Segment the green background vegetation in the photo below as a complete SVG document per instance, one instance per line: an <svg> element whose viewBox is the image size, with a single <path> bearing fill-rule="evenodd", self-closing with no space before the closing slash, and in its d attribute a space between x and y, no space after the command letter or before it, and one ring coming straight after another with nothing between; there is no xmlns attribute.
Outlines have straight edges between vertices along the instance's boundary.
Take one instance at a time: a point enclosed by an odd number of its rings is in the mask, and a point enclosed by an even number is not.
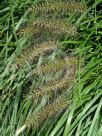
<svg viewBox="0 0 102 136"><path fill-rule="evenodd" d="M74 37L68 38L68 37L60 39L59 40L63 48L61 49L65 52L69 53L71 48L72 54L78 56L79 60L79 65L76 79L77 81L73 88L72 87L71 94L72 102L68 108L64 112L57 116L47 120L35 131L32 126L32 130L27 129L20 135L25 136L63 136L102 136L102 0L87 0L89 1L81 0L86 3L88 7L85 12L78 16L74 14L70 14L68 20L75 23L78 28L78 35ZM30 81L26 80L26 76L23 69L21 69L16 72L11 66L15 56L24 46L27 40L25 37L18 38L16 32L21 25L29 19L28 7L36 4L40 2L40 0L3 0L0 4L0 136L14 136L16 130L22 126L33 110L36 112L41 108L42 104L46 103L43 99L39 105L34 104L31 100L26 101L23 99L24 95L28 93L26 88L30 86ZM56 52L49 56L54 59ZM81 63L84 62L83 70L81 72ZM40 56L38 64L42 61L42 56ZM34 84L35 82L34 78L33 80ZM39 80L40 83L40 77Z"/></svg>

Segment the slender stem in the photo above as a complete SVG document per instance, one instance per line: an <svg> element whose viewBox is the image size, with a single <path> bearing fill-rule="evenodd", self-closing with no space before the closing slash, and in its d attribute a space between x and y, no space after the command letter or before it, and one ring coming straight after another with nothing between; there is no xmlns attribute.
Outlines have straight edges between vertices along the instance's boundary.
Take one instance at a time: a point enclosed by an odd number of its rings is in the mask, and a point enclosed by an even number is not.
<svg viewBox="0 0 102 136"><path fill-rule="evenodd" d="M20 134L26 129L27 125L23 125L22 127L17 130L14 136L19 136L19 134Z"/></svg>

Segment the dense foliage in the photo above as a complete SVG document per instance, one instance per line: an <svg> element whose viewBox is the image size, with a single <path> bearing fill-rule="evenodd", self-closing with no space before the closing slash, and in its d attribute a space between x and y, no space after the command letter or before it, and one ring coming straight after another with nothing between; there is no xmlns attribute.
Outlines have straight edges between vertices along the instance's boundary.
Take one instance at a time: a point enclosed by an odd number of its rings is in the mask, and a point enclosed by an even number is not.
<svg viewBox="0 0 102 136"><path fill-rule="evenodd" d="M68 1L57 1L50 0L46 1L36 0L3 0L0 4L0 136L17 136L18 134L22 136L87 136L102 136L102 9L102 0L87 0L89 1L81 0L80 2L76 0Z"/></svg>

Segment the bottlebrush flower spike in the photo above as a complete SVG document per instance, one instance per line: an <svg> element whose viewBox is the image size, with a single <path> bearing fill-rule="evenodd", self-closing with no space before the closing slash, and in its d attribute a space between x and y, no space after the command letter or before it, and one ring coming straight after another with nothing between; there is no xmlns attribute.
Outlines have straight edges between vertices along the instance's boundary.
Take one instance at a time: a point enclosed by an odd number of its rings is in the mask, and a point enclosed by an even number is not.
<svg viewBox="0 0 102 136"><path fill-rule="evenodd" d="M43 65L38 68L37 68L32 71L31 72L32 76L34 74L42 75L47 74L50 72L57 72L61 70L69 69L70 71L70 68L75 67L78 63L78 62L77 58L73 57L67 57L64 59L57 60L51 63L51 62L47 64Z"/></svg>
<svg viewBox="0 0 102 136"><path fill-rule="evenodd" d="M51 117L59 112L60 112L69 106L70 102L71 101L69 101L65 98L61 98L61 97L57 99L57 100L50 104L46 106L45 107L44 109L37 114L35 115L33 115L30 117L29 118L21 128L17 130L16 134L14 135L17 136L28 127L28 128L32 128L32 127L36 129L37 128L43 123L46 119L51 118Z"/></svg>
<svg viewBox="0 0 102 136"><path fill-rule="evenodd" d="M52 19L48 20L50 19L36 19L36 20L29 22L27 26L24 28L23 28L18 32L20 36L23 32L24 35L33 35L39 33L43 33L47 32L55 34L61 35L65 34L64 35L72 36L77 34L76 29L76 27L69 23L66 24L65 22L61 20L56 20Z"/></svg>
<svg viewBox="0 0 102 136"><path fill-rule="evenodd" d="M40 85L38 89L31 92L29 96L27 96L27 99L31 98L36 99L38 99L40 97L45 96L43 95L50 94L52 97L52 94L57 93L58 93L59 89L62 93L63 90L69 88L67 87L71 86L74 81L75 80L71 77L69 78L63 78L48 82L47 84L41 86Z"/></svg>
<svg viewBox="0 0 102 136"><path fill-rule="evenodd" d="M33 27L31 26L28 24L24 26L21 26L17 31L17 36L21 36L20 37L23 35L28 36L32 36L32 34L35 35L37 34L37 36L40 32L39 33L39 29L35 28L31 28Z"/></svg>
<svg viewBox="0 0 102 136"><path fill-rule="evenodd" d="M36 5L29 8L29 11L33 11L34 13L38 15L39 14L50 13L54 13L55 12L67 14L70 13L81 13L85 11L87 7L84 3L72 1L56 1L50 2L46 1L48 2L43 2L42 4Z"/></svg>
<svg viewBox="0 0 102 136"><path fill-rule="evenodd" d="M39 58L39 54L40 55L43 53L49 52L56 49L58 44L54 41L46 41L48 42L43 42L37 45L35 46L37 47L33 46L29 47L23 50L20 55L16 58L16 65L17 67L22 66L27 63L32 63L32 61L36 59L38 56Z"/></svg>

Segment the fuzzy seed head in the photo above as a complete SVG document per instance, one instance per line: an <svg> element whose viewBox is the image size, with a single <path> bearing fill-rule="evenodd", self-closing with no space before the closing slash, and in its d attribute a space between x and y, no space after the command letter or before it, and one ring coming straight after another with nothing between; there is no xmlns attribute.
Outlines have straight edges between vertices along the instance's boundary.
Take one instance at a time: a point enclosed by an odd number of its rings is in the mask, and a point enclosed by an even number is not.
<svg viewBox="0 0 102 136"><path fill-rule="evenodd" d="M84 12L87 8L87 7L84 3L72 1L63 1L59 0L61 1L47 2L45 2L41 4L30 7L30 11L33 11L36 15L43 14L50 14L51 12L51 14L56 12L64 14L62 13L66 14L71 13L80 13Z"/></svg>
<svg viewBox="0 0 102 136"><path fill-rule="evenodd" d="M26 122L25 125L28 125L26 126L30 128L33 127L38 128L45 120L51 117L57 113L57 112L61 111L66 108L69 104L70 102L65 99L63 99L59 98L61 99L57 100L54 102L46 106L45 107L44 109L37 114L36 115L32 115Z"/></svg>
<svg viewBox="0 0 102 136"><path fill-rule="evenodd" d="M52 93L53 95L55 91L56 94L59 90L62 91L65 89L66 89L70 86L71 86L74 81L74 79L73 78L67 79L69 78L60 78L62 79L58 79L51 82L51 81L44 85L40 86L39 87L38 89L31 92L30 94L31 95L27 97L30 98L37 99L47 94L50 94L52 97Z"/></svg>
<svg viewBox="0 0 102 136"><path fill-rule="evenodd" d="M55 62L46 64L42 66L38 67L40 68L35 69L30 73L34 74L43 75L47 74L51 72L57 72L61 70L68 69L69 68L70 70L70 67L73 67L78 64L78 62L75 57L68 57L64 59L56 60Z"/></svg>
<svg viewBox="0 0 102 136"><path fill-rule="evenodd" d="M53 41L46 41L48 42L43 42L39 45L36 45L36 47L34 46L29 47L23 50L20 55L16 58L16 63L17 67L22 66L27 63L31 63L32 65L32 61L39 57L39 55L43 54L41 53L45 53L55 50L57 48L56 43Z"/></svg>

